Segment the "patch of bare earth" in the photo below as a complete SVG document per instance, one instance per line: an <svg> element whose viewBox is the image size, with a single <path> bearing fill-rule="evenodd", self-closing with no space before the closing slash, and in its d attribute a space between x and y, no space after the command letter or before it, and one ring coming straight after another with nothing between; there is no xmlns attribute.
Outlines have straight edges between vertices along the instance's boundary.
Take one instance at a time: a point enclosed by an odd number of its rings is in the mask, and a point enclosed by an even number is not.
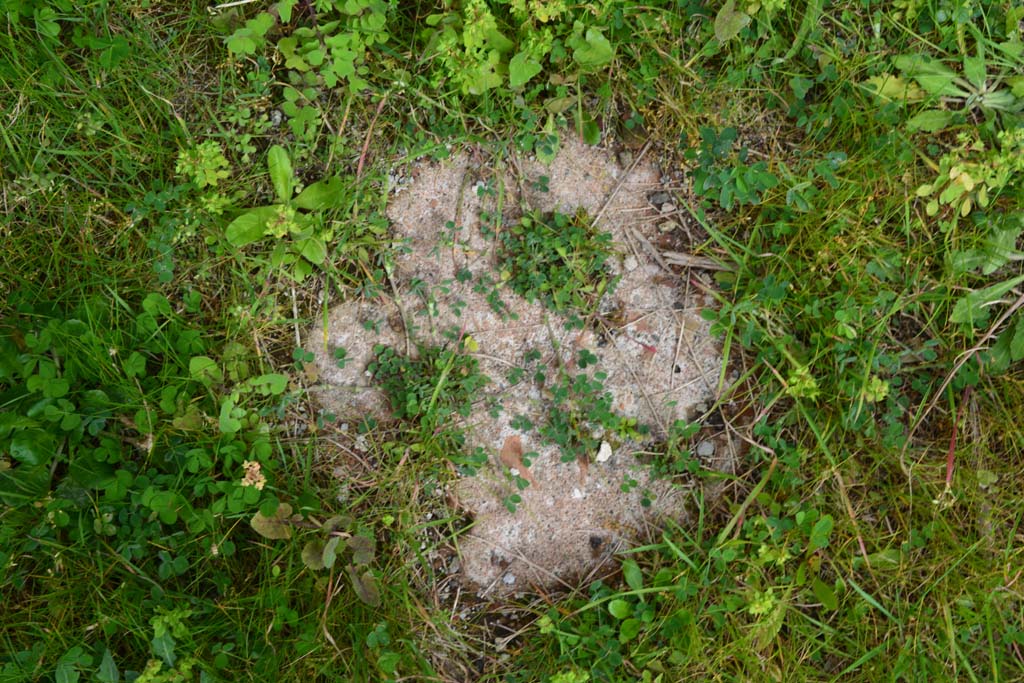
<svg viewBox="0 0 1024 683"><path fill-rule="evenodd" d="M641 159L622 168L612 152L568 140L548 167L531 158L492 158L466 152L441 163L423 163L412 167L407 183L395 192L388 210L394 235L389 292L376 298L349 301L332 308L327 324L310 329L305 347L315 352L321 383L316 392L325 408L343 417L389 416L388 402L366 371L376 343L414 352L416 342L442 345L470 334L477 344L480 369L491 378L470 416L460 422L470 450L482 447L489 462L476 476L461 478L453 488L457 502L475 522L459 542L461 575L482 596L573 587L600 572L613 553L641 540L667 516L685 524L692 486L654 477L637 457L642 445L616 434L593 433L601 448L584 459L562 463L562 452L537 433L551 408L553 378L604 372L603 390L610 394L614 411L650 427L650 441L664 440L674 421L695 419L714 402L722 369L721 353L699 311L712 303L663 254L665 222L657 171ZM502 281L493 232L517 220L525 207L570 214L582 207L613 237L617 254L611 269L621 280L582 329L574 328L566 318L514 294ZM697 449L706 468L733 471L734 450L708 441ZM599 357L596 365L580 370L576 359L584 349ZM339 369L333 353L343 346L348 361ZM522 498L512 513L506 503L515 492ZM520 492L515 485L515 474L531 483ZM528 367L522 378L510 377L510 369ZM532 380L538 367L548 379L542 384ZM526 357L531 350L541 355L531 366Z"/></svg>

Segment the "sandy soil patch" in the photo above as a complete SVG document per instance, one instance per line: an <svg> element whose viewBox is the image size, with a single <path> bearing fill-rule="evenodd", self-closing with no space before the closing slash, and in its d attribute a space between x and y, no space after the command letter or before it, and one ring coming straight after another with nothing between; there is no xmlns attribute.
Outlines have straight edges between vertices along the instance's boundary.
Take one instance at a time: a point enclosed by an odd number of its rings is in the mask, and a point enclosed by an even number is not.
<svg viewBox="0 0 1024 683"><path fill-rule="evenodd" d="M664 439L675 421L695 419L714 401L721 372L721 352L699 312L713 300L689 286L690 279L668 261L658 246L673 199L661 190L656 168L638 161L624 168L610 151L584 145L569 138L549 167L531 158L486 156L477 151L460 152L445 162L416 164L396 187L388 209L394 240L389 270L393 287L376 298L346 302L331 309L328 324L309 330L306 347L315 353L321 383L316 392L327 410L349 417L389 415L387 400L366 371L376 343L411 352L417 343L448 344L469 334L477 344L480 369L491 378L464 424L469 449L482 447L490 460L480 473L458 481L454 495L476 522L459 543L463 576L484 595L574 586L668 515L685 522L690 487L652 477L636 456L642 445L620 434L591 434L600 447L583 460L563 462L561 451L537 432L552 404L551 381L533 382L537 368L549 377L599 376L616 412L650 428L650 440ZM567 318L518 296L503 284L493 232L513 223L527 208L571 214L581 207L613 238L616 254L610 269L619 282L582 329L574 329ZM726 449L703 445L698 451L706 467L730 471L734 464ZM514 512L508 509L509 496L516 493L515 474L529 481ZM599 358L585 370L577 367L581 349ZM346 364L339 369L334 354L339 346L346 350ZM534 453L527 468L521 456ZM527 369L515 378L514 368Z"/></svg>

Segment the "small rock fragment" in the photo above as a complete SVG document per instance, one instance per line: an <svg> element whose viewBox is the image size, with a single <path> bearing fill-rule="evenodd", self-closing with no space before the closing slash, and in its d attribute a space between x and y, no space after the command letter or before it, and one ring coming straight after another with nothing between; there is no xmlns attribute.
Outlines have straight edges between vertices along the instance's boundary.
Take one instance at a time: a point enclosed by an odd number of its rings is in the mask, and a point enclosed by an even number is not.
<svg viewBox="0 0 1024 683"><path fill-rule="evenodd" d="M503 577L503 583L507 585L513 585L516 581L516 576L511 573L506 573Z"/></svg>
<svg viewBox="0 0 1024 683"><path fill-rule="evenodd" d="M674 221L669 220L659 223L657 227L660 232L666 234L671 232L675 230L679 225Z"/></svg>
<svg viewBox="0 0 1024 683"><path fill-rule="evenodd" d="M597 462L602 463L607 462L611 458L612 454L612 449L610 445L606 441L602 441L596 459Z"/></svg>
<svg viewBox="0 0 1024 683"><path fill-rule="evenodd" d="M676 208L675 204L670 202L666 202L661 205L659 209L660 213L665 214L669 214L675 212Z"/></svg>
<svg viewBox="0 0 1024 683"><path fill-rule="evenodd" d="M626 272L630 272L634 270L638 267L638 262L635 256L631 255L627 255L623 261L623 267Z"/></svg>
<svg viewBox="0 0 1024 683"><path fill-rule="evenodd" d="M697 447L697 454L699 457L706 458L710 457L714 454L715 448L713 442L705 440L699 443Z"/></svg>
<svg viewBox="0 0 1024 683"><path fill-rule="evenodd" d="M671 200L669 193L663 191L659 191L648 196L648 200L655 208L659 208L664 204Z"/></svg>

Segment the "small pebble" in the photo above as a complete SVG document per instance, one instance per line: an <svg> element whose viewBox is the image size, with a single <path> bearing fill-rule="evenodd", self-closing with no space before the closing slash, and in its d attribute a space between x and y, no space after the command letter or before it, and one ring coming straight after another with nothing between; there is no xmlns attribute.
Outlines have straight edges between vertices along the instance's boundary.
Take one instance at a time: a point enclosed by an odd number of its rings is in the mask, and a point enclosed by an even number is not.
<svg viewBox="0 0 1024 683"><path fill-rule="evenodd" d="M672 199L668 192L660 191L649 195L648 200L651 204L657 208L659 208Z"/></svg>
<svg viewBox="0 0 1024 683"><path fill-rule="evenodd" d="M507 585L513 585L516 580L516 576L511 573L506 573L503 577L503 583Z"/></svg>
<svg viewBox="0 0 1024 683"><path fill-rule="evenodd" d="M672 213L676 211L676 206L670 202L666 202L661 205L659 210L663 214L667 214Z"/></svg>
<svg viewBox="0 0 1024 683"><path fill-rule="evenodd" d="M663 221L657 225L659 231L666 234L671 232L675 230L678 226L677 222L671 221Z"/></svg>
<svg viewBox="0 0 1024 683"><path fill-rule="evenodd" d="M635 256L631 255L627 255L623 261L623 267L625 271L630 272L634 270L638 267L638 262Z"/></svg>
<svg viewBox="0 0 1024 683"><path fill-rule="evenodd" d="M707 458L713 455L715 450L714 444L710 441L706 440L699 443L697 447L697 455L703 458Z"/></svg>
<svg viewBox="0 0 1024 683"><path fill-rule="evenodd" d="M620 165L624 169L628 168L632 165L634 158L632 152L628 150L625 150L618 153L617 158Z"/></svg>

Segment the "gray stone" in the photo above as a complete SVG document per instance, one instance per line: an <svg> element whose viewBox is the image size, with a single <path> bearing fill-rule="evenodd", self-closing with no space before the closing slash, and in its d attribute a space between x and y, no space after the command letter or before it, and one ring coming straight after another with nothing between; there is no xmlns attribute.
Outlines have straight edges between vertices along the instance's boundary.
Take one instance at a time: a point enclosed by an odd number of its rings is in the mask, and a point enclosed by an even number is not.
<svg viewBox="0 0 1024 683"><path fill-rule="evenodd" d="M652 205L660 210L662 205L671 201L671 196L668 192L662 191L657 191L648 196L648 201Z"/></svg>

